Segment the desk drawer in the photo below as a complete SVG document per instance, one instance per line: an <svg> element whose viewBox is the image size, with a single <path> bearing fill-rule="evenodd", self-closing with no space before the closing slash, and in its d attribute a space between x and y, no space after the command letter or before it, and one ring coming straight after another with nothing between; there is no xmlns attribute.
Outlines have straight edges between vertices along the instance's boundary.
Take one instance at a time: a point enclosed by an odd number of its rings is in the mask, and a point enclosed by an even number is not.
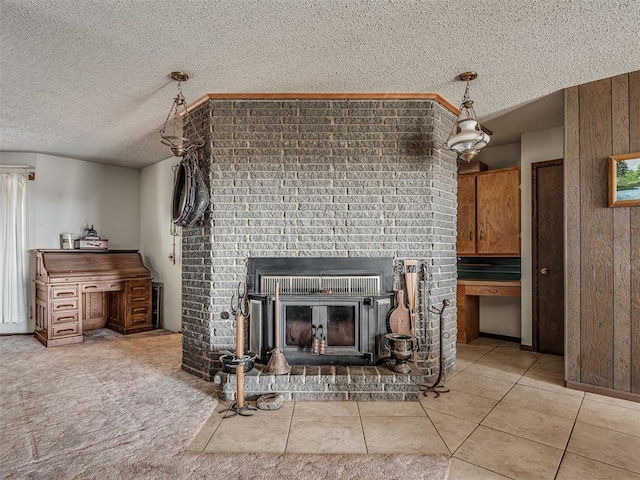
<svg viewBox="0 0 640 480"><path fill-rule="evenodd" d="M123 290L122 282L97 282L95 283L82 284L81 289L82 293L102 292L109 291L118 291Z"/></svg>
<svg viewBox="0 0 640 480"><path fill-rule="evenodd" d="M75 322L79 322L79 315L77 311L71 311L69 312L61 312L52 314L52 321L51 319L52 324L61 324Z"/></svg>
<svg viewBox="0 0 640 480"><path fill-rule="evenodd" d="M70 323L66 324L53 325L51 328L51 337L59 337L79 335L80 331L79 323Z"/></svg>
<svg viewBox="0 0 640 480"><path fill-rule="evenodd" d="M68 298L70 299L61 300L52 302L52 311L54 312L65 311L78 310L78 305L79 303L77 298Z"/></svg>
<svg viewBox="0 0 640 480"><path fill-rule="evenodd" d="M480 285L466 285L464 288L464 294L474 296L496 296L517 297L521 297L521 288L518 286Z"/></svg>
<svg viewBox="0 0 640 480"><path fill-rule="evenodd" d="M78 285L68 285L66 286L60 286L52 287L50 297L53 300L63 299L70 298L78 298Z"/></svg>

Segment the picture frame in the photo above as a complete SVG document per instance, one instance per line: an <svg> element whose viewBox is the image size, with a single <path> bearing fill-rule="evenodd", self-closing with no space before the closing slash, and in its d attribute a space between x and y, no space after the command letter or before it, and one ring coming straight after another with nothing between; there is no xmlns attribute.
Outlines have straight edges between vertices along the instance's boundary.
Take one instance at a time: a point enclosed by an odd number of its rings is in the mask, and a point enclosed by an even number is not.
<svg viewBox="0 0 640 480"><path fill-rule="evenodd" d="M635 153L621 154L608 157L608 193L609 207L621 207L636 206L640 205L640 152Z"/></svg>

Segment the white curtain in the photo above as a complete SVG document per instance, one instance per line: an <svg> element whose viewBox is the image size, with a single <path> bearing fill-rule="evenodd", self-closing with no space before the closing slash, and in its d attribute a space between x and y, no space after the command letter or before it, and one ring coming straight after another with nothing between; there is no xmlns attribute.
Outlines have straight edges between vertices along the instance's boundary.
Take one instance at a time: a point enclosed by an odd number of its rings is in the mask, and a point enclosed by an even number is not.
<svg viewBox="0 0 640 480"><path fill-rule="evenodd" d="M5 324L22 323L27 322L27 289L28 281L27 256L26 179L23 175L2 173L0 177L0 322Z"/></svg>

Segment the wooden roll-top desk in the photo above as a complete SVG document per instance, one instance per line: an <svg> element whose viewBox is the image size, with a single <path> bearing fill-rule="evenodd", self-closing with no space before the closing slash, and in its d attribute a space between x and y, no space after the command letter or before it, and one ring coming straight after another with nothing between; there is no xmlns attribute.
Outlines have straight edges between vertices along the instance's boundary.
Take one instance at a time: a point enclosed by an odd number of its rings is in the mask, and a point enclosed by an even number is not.
<svg viewBox="0 0 640 480"><path fill-rule="evenodd" d="M83 330L107 327L123 334L128 334L151 330L151 274L137 250L36 250L36 318L35 337L47 347L83 342Z"/></svg>

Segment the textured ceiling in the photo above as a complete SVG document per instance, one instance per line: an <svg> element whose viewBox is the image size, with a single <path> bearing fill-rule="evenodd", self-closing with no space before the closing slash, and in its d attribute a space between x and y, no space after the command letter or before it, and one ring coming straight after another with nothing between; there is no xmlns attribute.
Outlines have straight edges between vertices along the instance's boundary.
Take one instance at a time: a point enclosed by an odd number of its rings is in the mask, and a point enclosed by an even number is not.
<svg viewBox="0 0 640 480"><path fill-rule="evenodd" d="M176 85L167 77L170 70L184 70L193 77L182 88L190 103L206 93L263 92L436 92L457 106L465 86L454 78L466 69L480 72L471 89L478 116L497 132L495 140L517 137L516 129L532 130L554 122L543 108L538 119L501 122L499 116L567 87L640 69L640 2L636 0L473 0L368 0L208 0L0 0L0 93L2 97L0 120L0 150L38 152L139 168L169 157L168 150L159 143L158 132L169 110ZM550 107L558 112L558 95Z"/></svg>

